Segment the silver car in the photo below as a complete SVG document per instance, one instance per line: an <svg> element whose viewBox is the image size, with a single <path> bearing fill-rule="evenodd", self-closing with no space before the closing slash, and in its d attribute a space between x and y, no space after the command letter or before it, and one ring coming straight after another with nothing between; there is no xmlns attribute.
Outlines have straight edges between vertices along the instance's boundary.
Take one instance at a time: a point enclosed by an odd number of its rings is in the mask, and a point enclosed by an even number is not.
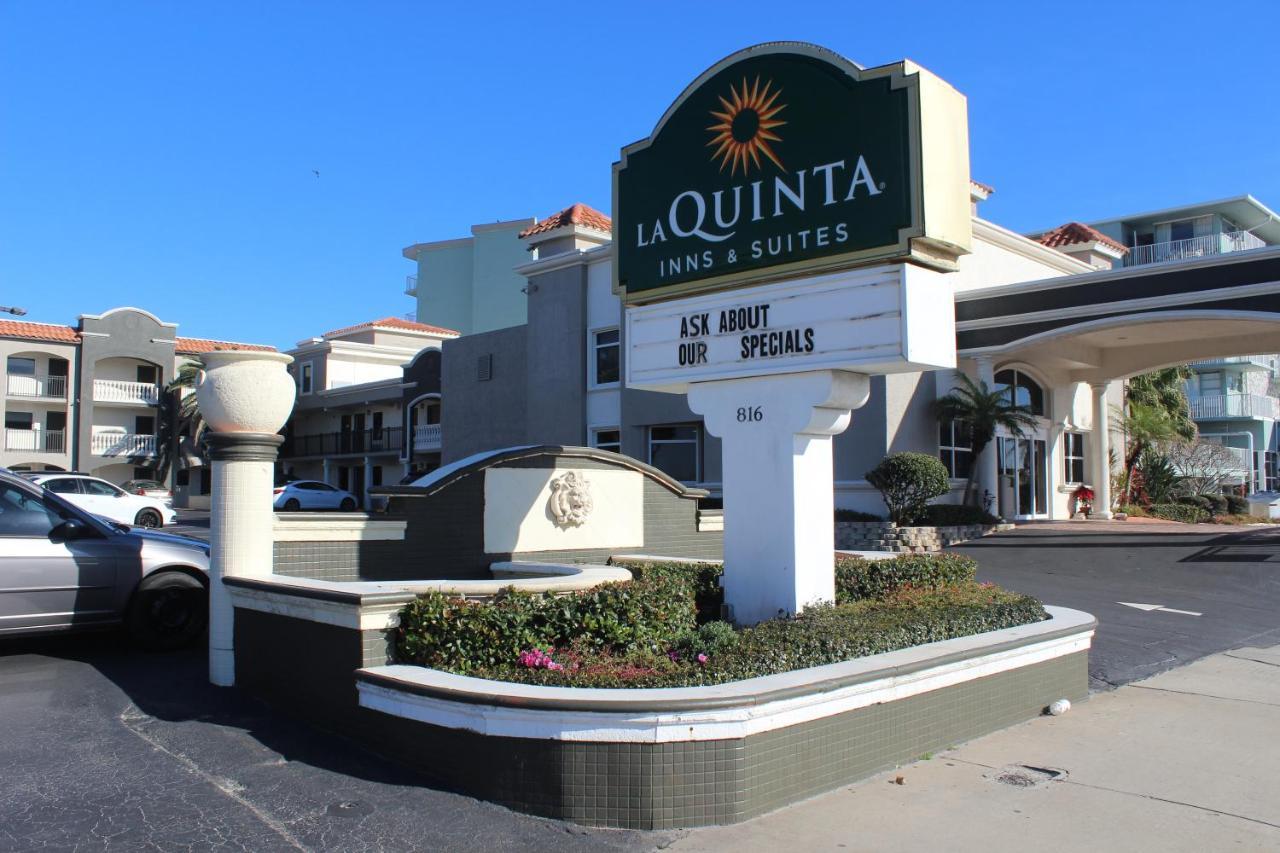
<svg viewBox="0 0 1280 853"><path fill-rule="evenodd" d="M164 649L186 645L202 636L207 623L209 545L199 540L137 528L96 517L43 488L0 467L0 637L124 625L137 640L149 648Z"/></svg>

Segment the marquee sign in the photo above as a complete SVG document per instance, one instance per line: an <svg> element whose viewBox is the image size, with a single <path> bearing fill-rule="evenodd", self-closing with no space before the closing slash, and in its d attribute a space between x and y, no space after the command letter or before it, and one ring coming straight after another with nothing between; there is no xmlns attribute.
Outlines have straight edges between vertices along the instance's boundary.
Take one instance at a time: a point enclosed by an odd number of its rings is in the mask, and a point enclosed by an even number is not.
<svg viewBox="0 0 1280 853"><path fill-rule="evenodd" d="M628 305L903 257L946 271L969 246L968 149L964 98L942 81L908 61L866 70L827 50L800 43L776 43L749 48L723 60L699 77L664 115L650 137L626 148L614 169L615 287Z"/></svg>

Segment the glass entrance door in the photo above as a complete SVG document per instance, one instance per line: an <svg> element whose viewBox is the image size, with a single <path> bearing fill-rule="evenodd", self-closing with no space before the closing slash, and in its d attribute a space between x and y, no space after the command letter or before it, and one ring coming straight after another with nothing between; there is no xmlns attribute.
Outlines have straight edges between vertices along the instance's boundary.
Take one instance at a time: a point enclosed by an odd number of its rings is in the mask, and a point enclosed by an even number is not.
<svg viewBox="0 0 1280 853"><path fill-rule="evenodd" d="M998 498L999 514L1005 518L1042 516L1048 514L1047 483L1047 447L1044 439L999 437L1000 491Z"/></svg>

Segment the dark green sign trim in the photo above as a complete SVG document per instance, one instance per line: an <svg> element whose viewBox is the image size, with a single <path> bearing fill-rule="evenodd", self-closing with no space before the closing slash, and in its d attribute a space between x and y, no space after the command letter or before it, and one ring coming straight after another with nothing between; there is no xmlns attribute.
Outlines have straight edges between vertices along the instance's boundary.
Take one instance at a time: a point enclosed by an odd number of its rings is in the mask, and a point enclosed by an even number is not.
<svg viewBox="0 0 1280 853"><path fill-rule="evenodd" d="M799 43L772 43L746 49L723 60L701 75L666 112L650 137L625 148L614 170L615 289L631 304L850 266L856 263L915 255L919 261L946 268L953 259L935 246L912 246L913 238L925 236L921 175L919 74L907 74L902 63L866 71L823 47Z"/></svg>

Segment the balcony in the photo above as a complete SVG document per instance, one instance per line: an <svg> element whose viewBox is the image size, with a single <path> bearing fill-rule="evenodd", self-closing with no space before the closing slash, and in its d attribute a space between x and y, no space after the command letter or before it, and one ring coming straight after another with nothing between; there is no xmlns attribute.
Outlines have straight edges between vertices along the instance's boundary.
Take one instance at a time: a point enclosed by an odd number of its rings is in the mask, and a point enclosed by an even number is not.
<svg viewBox="0 0 1280 853"><path fill-rule="evenodd" d="M1280 419L1280 399L1261 395L1236 393L1232 394L1201 396L1193 396L1189 398L1191 415L1194 420L1241 419L1252 419L1271 420Z"/></svg>
<svg viewBox="0 0 1280 853"><path fill-rule="evenodd" d="M67 375L20 375L9 374L7 378L7 396L12 397L35 399L66 400L67 395Z"/></svg>
<svg viewBox="0 0 1280 853"><path fill-rule="evenodd" d="M140 406L157 406L160 398L160 388L157 384L116 380L95 380L93 384L93 398L95 403Z"/></svg>
<svg viewBox="0 0 1280 853"><path fill-rule="evenodd" d="M400 453L403 448L403 429L398 427L375 430L333 432L310 435L293 435L287 437L280 451L281 457L324 457L354 454L364 455L390 453Z"/></svg>
<svg viewBox="0 0 1280 853"><path fill-rule="evenodd" d="M1250 355L1248 356L1225 357L1192 362L1190 366L1194 368L1206 368L1226 366L1240 366L1247 370L1269 370L1273 369L1274 356L1266 355Z"/></svg>
<svg viewBox="0 0 1280 853"><path fill-rule="evenodd" d="M414 427L413 448L414 452L423 452L440 451L442 444L442 432L440 424L419 424Z"/></svg>
<svg viewBox="0 0 1280 853"><path fill-rule="evenodd" d="M1233 231L1147 245L1130 247L1122 262L1125 267L1180 260L1261 248L1267 243L1247 231Z"/></svg>
<svg viewBox="0 0 1280 853"><path fill-rule="evenodd" d="M111 457L152 457L156 455L156 436L150 435L119 432L94 432L91 437L91 453L96 456Z"/></svg>
<svg viewBox="0 0 1280 853"><path fill-rule="evenodd" d="M5 428L5 451L18 451L61 454L66 453L65 430L37 430L17 429Z"/></svg>
<svg viewBox="0 0 1280 853"><path fill-rule="evenodd" d="M418 277L415 275L406 275L405 280L405 294L416 299L417 293Z"/></svg>

